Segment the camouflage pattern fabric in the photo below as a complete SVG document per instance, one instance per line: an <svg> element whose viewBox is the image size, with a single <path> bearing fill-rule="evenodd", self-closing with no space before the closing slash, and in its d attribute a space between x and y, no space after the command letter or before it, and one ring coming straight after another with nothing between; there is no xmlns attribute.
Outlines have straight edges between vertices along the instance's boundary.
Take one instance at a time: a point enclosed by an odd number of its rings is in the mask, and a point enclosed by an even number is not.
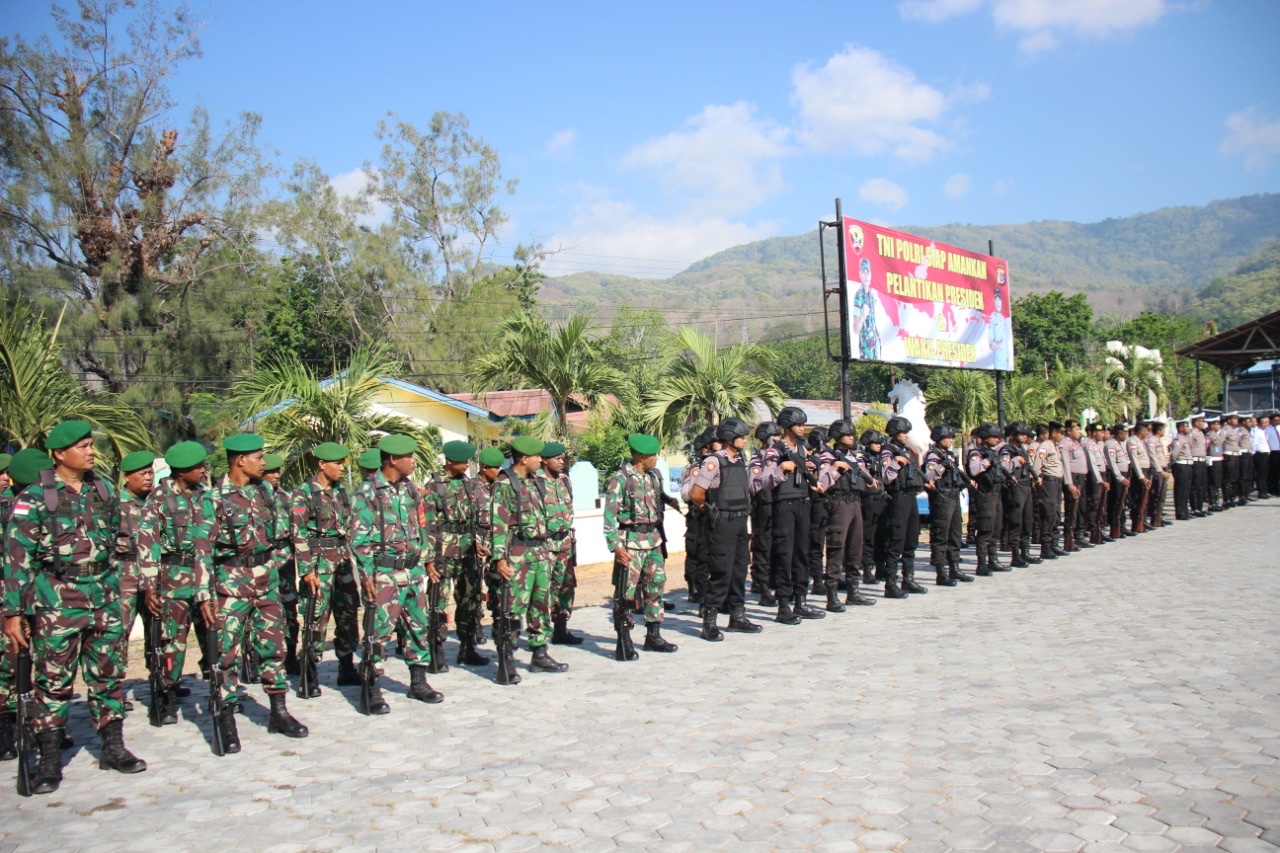
<svg viewBox="0 0 1280 853"><path fill-rule="evenodd" d="M195 544L193 532L198 523L204 488L200 487L188 492L170 478L160 481L143 506L137 532L139 573L149 587L156 591L161 606L160 623L165 685L171 687L175 685L183 673L188 637L196 610L197 583L195 563Z"/></svg>
<svg viewBox="0 0 1280 853"><path fill-rule="evenodd" d="M567 618L572 615L576 585L576 541L573 526L574 521L573 500L569 477L566 473L552 479L543 468L536 474L546 481L546 507L548 522L547 550L551 561L551 572L549 592L550 611L552 619Z"/></svg>
<svg viewBox="0 0 1280 853"><path fill-rule="evenodd" d="M16 713L16 698L13 692L14 675L13 668L14 663L7 636L0 632L0 712ZM0 492L0 533L6 533L5 540L7 542L7 528L14 501L16 496L11 485ZM0 568L0 613L4 612L4 571Z"/></svg>
<svg viewBox="0 0 1280 853"><path fill-rule="evenodd" d="M544 493L545 481L534 475L522 477L508 469L497 480L491 500L490 514L492 561L507 560L512 567L511 590L512 613L517 625L523 618L531 648L543 647L549 641L550 613L548 598L550 579L550 561L546 545L548 530Z"/></svg>
<svg viewBox="0 0 1280 853"><path fill-rule="evenodd" d="M141 593L148 587L140 572L137 534L145 498L138 498L126 489L120 489L117 515L119 522L112 558L119 578L121 619L123 639L120 655L121 663L127 670L129 641L133 624L141 607Z"/></svg>
<svg viewBox="0 0 1280 853"><path fill-rule="evenodd" d="M447 609L450 598L454 599L456 628L459 639L479 640L483 594L481 565L475 550L477 544L483 545L480 513L488 510L489 496L487 490L473 478L460 477L456 478L436 478L430 485L434 505L438 546L437 567L442 575L438 608L440 625L447 634Z"/></svg>
<svg viewBox="0 0 1280 853"><path fill-rule="evenodd" d="M120 660L121 621L118 576L109 559L118 525L113 488L86 478L78 493L59 480L52 485L31 485L15 499L6 536L4 566L5 588L4 614L33 616L32 652L36 698L43 702L45 711L32 722L36 732L65 728L75 677L79 671L86 684L88 708L97 729L116 719L124 719L122 678L125 670ZM56 493L56 508L51 514L46 503L46 488Z"/></svg>
<svg viewBox="0 0 1280 853"><path fill-rule="evenodd" d="M350 498L342 484L338 483L327 489L321 486L317 477L312 477L292 492L287 514L294 561L298 578L315 574L319 582L315 612L316 626L313 649L317 660L321 659L327 635L330 612L335 616L335 653L339 655L352 654L358 644L357 610L348 603L357 598L347 541L350 524ZM299 595L310 597L309 586L299 580L297 584ZM339 610L335 605L340 597L343 603Z"/></svg>
<svg viewBox="0 0 1280 853"><path fill-rule="evenodd" d="M606 544L612 553L621 543L631 554L626 601L641 601L646 623L663 621L664 616L662 599L665 583L665 563L660 550L660 535L656 529L649 529L663 518L664 509L659 485L656 477L638 471L627 461L610 479L606 487L603 521Z"/></svg>

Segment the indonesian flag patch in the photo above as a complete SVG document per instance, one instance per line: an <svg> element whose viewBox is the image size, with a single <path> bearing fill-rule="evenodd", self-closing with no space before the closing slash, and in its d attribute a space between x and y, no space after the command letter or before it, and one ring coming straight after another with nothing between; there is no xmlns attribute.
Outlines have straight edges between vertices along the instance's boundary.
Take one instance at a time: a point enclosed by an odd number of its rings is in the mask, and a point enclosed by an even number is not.
<svg viewBox="0 0 1280 853"><path fill-rule="evenodd" d="M32 505L29 500L18 500L13 507L12 518L24 518L28 515Z"/></svg>

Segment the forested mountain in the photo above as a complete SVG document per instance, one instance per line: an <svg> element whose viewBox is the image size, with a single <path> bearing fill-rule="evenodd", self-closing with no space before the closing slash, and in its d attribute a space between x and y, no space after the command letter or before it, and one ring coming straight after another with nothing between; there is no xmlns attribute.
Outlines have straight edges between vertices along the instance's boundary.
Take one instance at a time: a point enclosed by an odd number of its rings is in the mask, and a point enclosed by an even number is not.
<svg viewBox="0 0 1280 853"><path fill-rule="evenodd" d="M995 254L1009 259L1015 295L1053 290L1086 294L1096 314L1135 315L1146 307L1191 312L1197 291L1212 281L1222 280L1224 307L1249 311L1267 300L1259 287L1269 264L1261 258L1280 239L1280 194L1263 194L1193 206L1177 207L1089 224L1051 220L1013 225L894 226L900 230L984 253L992 240ZM820 276L819 244L815 232L759 241L718 252L668 279L636 279L618 275L583 273L546 280L542 291L547 298L580 300L584 304L621 301L687 310L693 293L701 303L714 308L736 299L751 314L779 300L802 294L816 310ZM1234 281L1239 275L1250 276L1249 297L1237 293ZM834 243L828 233L828 275L834 279ZM1272 288L1271 308L1279 307Z"/></svg>

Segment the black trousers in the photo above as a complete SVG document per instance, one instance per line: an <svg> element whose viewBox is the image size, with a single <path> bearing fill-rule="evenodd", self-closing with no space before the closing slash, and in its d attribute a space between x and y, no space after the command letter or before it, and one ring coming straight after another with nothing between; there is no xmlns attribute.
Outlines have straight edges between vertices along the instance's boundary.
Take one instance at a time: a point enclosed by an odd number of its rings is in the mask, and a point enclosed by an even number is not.
<svg viewBox="0 0 1280 853"><path fill-rule="evenodd" d="M773 504L773 523L772 584L780 600L789 601L807 594L810 509L808 498L775 500Z"/></svg>
<svg viewBox="0 0 1280 853"><path fill-rule="evenodd" d="M971 517L976 521L976 552L980 562L987 556L995 558L998 541L998 527L1001 508L1001 495L1000 490L977 489L971 493Z"/></svg>
<svg viewBox="0 0 1280 853"><path fill-rule="evenodd" d="M772 588L772 514L773 510L771 501L765 497L756 496L752 501L751 514L751 575L753 591L759 593Z"/></svg>
<svg viewBox="0 0 1280 853"><path fill-rule="evenodd" d="M1222 472L1222 486L1223 504L1228 505L1234 505L1237 501L1237 491L1240 481L1240 461L1241 457L1233 455L1229 456L1224 455L1221 466Z"/></svg>
<svg viewBox="0 0 1280 853"><path fill-rule="evenodd" d="M1148 525L1152 524L1161 514L1167 493L1168 482L1163 472L1157 470L1153 467L1149 472L1149 479L1148 483L1149 491L1146 513L1146 518Z"/></svg>
<svg viewBox="0 0 1280 853"><path fill-rule="evenodd" d="M1268 491L1273 495L1280 495L1280 450L1269 451Z"/></svg>
<svg viewBox="0 0 1280 853"><path fill-rule="evenodd" d="M1129 519L1130 529L1136 531L1140 525L1145 526L1145 518L1146 504L1149 500L1148 490L1151 484L1150 471L1135 471L1131 474L1128 500L1129 504Z"/></svg>
<svg viewBox="0 0 1280 853"><path fill-rule="evenodd" d="M1199 512L1204 510L1208 492L1208 465L1203 461L1195 461L1192 466L1192 477L1189 496L1192 511Z"/></svg>
<svg viewBox="0 0 1280 853"><path fill-rule="evenodd" d="M1034 507L1030 482L1015 482L1005 489L1002 499L1006 528L1009 533L1009 540L1016 546L1025 547L1031 541L1034 515Z"/></svg>
<svg viewBox="0 0 1280 853"><path fill-rule="evenodd" d="M1270 461L1270 452L1255 452L1253 456L1254 472L1254 482L1253 487L1259 498L1265 498L1269 492Z"/></svg>
<svg viewBox="0 0 1280 853"><path fill-rule="evenodd" d="M962 515L958 490L938 490L928 491L930 519L929 523L931 564L940 571L950 565L959 565L960 557L960 550L963 545L963 535Z"/></svg>
<svg viewBox="0 0 1280 853"><path fill-rule="evenodd" d="M686 518L685 545L686 549L684 574L687 588L695 596L700 596L707 569L705 539L704 535L705 515L696 511L691 504L690 510Z"/></svg>
<svg viewBox="0 0 1280 853"><path fill-rule="evenodd" d="M826 535L831 513L830 498L822 497L811 498L810 511L809 550L808 554L810 579L816 583L826 576Z"/></svg>
<svg viewBox="0 0 1280 853"><path fill-rule="evenodd" d="M1085 493L1086 497L1085 506L1086 525L1091 541L1095 532L1100 535L1105 522L1106 510L1104 502L1106 498L1106 492L1101 481L1096 480L1093 476L1087 476L1086 480Z"/></svg>
<svg viewBox="0 0 1280 853"><path fill-rule="evenodd" d="M1190 518L1191 498L1192 493L1193 465L1189 464L1181 464L1174 462L1172 466L1175 514L1175 520L1186 520Z"/></svg>
<svg viewBox="0 0 1280 853"><path fill-rule="evenodd" d="M849 591L857 588L862 566L864 542L864 530L861 499L855 498L851 500L831 499L829 521L826 532L827 563L825 581L827 590L835 590L838 586L840 574L845 573Z"/></svg>
<svg viewBox="0 0 1280 853"><path fill-rule="evenodd" d="M1244 503L1253 488L1254 478L1254 457L1252 451L1245 451L1238 457L1240 468L1236 494L1238 503Z"/></svg>
<svg viewBox="0 0 1280 853"><path fill-rule="evenodd" d="M706 560L708 568L706 587L702 593L702 605L715 614L727 606L730 610L745 605L746 578L750 547L747 515L732 518L721 516L714 526L707 525L705 541L707 545Z"/></svg>
<svg viewBox="0 0 1280 853"><path fill-rule="evenodd" d="M1055 543L1057 539L1059 520L1059 509L1062 504L1062 479L1057 477L1044 477L1036 495L1037 507L1037 514L1040 520L1040 541L1042 545Z"/></svg>
<svg viewBox="0 0 1280 853"><path fill-rule="evenodd" d="M891 495L889 505L886 511L891 520L889 533L886 544L886 570L890 578L896 577L900 562L904 573L914 572L914 556L919 543L920 519L915 493L900 492Z"/></svg>
<svg viewBox="0 0 1280 853"><path fill-rule="evenodd" d="M869 570L878 576L878 568L885 563L889 528L889 520L886 512L888 504L886 496L881 493L865 495L862 504L864 538L862 562L864 574Z"/></svg>
<svg viewBox="0 0 1280 853"><path fill-rule="evenodd" d="M1076 473L1068 472L1066 476L1070 479L1064 481L1064 517L1063 526L1064 534L1070 533L1073 540L1077 537L1085 538L1085 509L1087 504L1085 488L1088 473ZM1065 487L1068 481L1080 491L1078 497L1072 495L1070 490Z"/></svg>
<svg viewBox="0 0 1280 853"><path fill-rule="evenodd" d="M1216 507L1221 505L1223 501L1224 466L1223 457L1217 457L1217 461L1211 464L1206 463L1207 467L1208 500L1210 505Z"/></svg>

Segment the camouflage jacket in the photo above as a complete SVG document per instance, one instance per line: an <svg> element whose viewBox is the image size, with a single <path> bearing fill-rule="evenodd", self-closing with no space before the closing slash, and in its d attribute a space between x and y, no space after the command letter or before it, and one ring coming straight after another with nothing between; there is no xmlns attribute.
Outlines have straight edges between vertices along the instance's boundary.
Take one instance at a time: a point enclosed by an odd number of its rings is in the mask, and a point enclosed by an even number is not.
<svg viewBox="0 0 1280 853"><path fill-rule="evenodd" d="M279 573L289 556L280 546L281 535L274 489L267 483L255 480L242 487L236 486L225 476L219 484L203 492L196 543L197 600L205 600L211 596L245 598L279 590Z"/></svg>
<svg viewBox="0 0 1280 853"><path fill-rule="evenodd" d="M129 576L138 577L140 573L138 542L137 536L142 512L146 497L138 498L127 489L118 489L117 527L112 558L121 577ZM148 585L146 578L140 578L138 590L145 590Z"/></svg>
<svg viewBox="0 0 1280 853"><path fill-rule="evenodd" d="M183 490L173 478L166 478L157 485L143 505L138 528L139 569L146 582L167 598L195 598L198 590L195 553L195 538L200 528L200 514L205 487L201 485L189 492Z"/></svg>
<svg viewBox="0 0 1280 853"><path fill-rule="evenodd" d="M320 486L316 477L311 477L289 495L288 526L293 555L297 563L299 577L318 571L329 575L336 570L335 560L340 552L344 560L348 552L351 511L351 499L342 483L335 483L329 490ZM341 542L328 543L318 540L341 540Z"/></svg>
<svg viewBox="0 0 1280 853"><path fill-rule="evenodd" d="M630 462L625 462L611 478L606 486L603 519L604 533L608 549L613 552L621 541L630 550L650 550L660 548L661 538L657 530L636 530L635 525L653 525L663 520L665 509L657 471L643 474L637 471Z"/></svg>
<svg viewBox="0 0 1280 853"><path fill-rule="evenodd" d="M573 526L574 520L573 499L569 477L565 473L554 479L541 468L536 475L545 481L545 502L548 522L548 550L557 554L564 554L572 550L575 543Z"/></svg>
<svg viewBox="0 0 1280 853"><path fill-rule="evenodd" d="M430 504L434 512L435 526L434 530L440 558L446 560L456 560L461 558L478 542L482 543L480 516L482 511L487 511L489 498L486 490L478 482L478 478L459 477L451 478L437 476L425 485L431 497Z"/></svg>
<svg viewBox="0 0 1280 853"><path fill-rule="evenodd" d="M6 532L4 562L4 612L6 616L67 608L100 609L118 597L119 578L110 560L117 524L118 505L112 488L107 482L86 479L78 494L58 479L52 486L32 484L15 498ZM54 491L46 498L46 489Z"/></svg>
<svg viewBox="0 0 1280 853"><path fill-rule="evenodd" d="M425 565L435 561L435 547L430 535L430 526L433 520L422 494L407 478L390 484L382 472L378 472L362 482L351 499L350 542L359 579L389 575L395 584L404 585L425 575Z"/></svg>
<svg viewBox="0 0 1280 853"><path fill-rule="evenodd" d="M545 544L548 531L545 490L546 482L535 474L523 478L511 469L507 469L499 476L493 491L490 508L491 560L495 562L522 556L529 543Z"/></svg>

